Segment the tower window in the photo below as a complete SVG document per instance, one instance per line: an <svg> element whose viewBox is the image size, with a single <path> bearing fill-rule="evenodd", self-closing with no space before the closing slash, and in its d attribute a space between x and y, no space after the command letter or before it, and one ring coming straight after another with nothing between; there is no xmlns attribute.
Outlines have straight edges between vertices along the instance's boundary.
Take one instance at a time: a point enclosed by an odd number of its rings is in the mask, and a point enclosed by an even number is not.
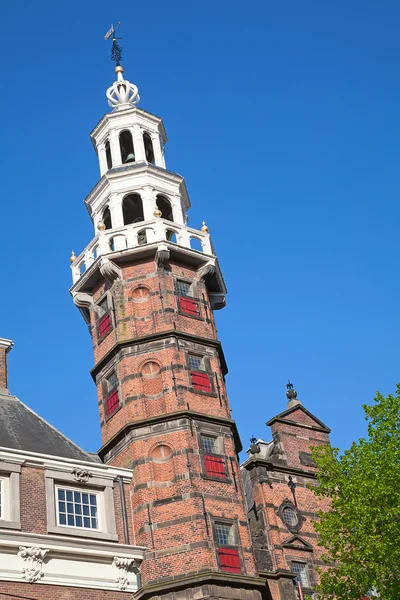
<svg viewBox="0 0 400 600"><path fill-rule="evenodd" d="M152 140L150 135L146 132L143 135L143 140L145 152L146 161L152 164L154 164L155 160L153 146Z"/></svg>
<svg viewBox="0 0 400 600"><path fill-rule="evenodd" d="M214 525L214 537L217 548L217 551L219 560L219 564L222 571L240 574L242 571L240 558L238 548L233 547L237 545L237 543L234 525L230 524L215 522Z"/></svg>
<svg viewBox="0 0 400 600"><path fill-rule="evenodd" d="M292 562L292 570L296 575L296 582L301 584L302 588L310 588L310 584L309 575L308 571L307 564L298 562Z"/></svg>
<svg viewBox="0 0 400 600"><path fill-rule="evenodd" d="M296 511L292 509L293 508L287 506L287 507L283 508L282 512L282 516L284 523L292 527L297 525L298 523L298 517Z"/></svg>
<svg viewBox="0 0 400 600"><path fill-rule="evenodd" d="M198 301L190 297L191 295L191 284L187 282L180 280L176 280L176 289L178 296L178 303L180 312L188 315L197 317L200 316L199 306Z"/></svg>
<svg viewBox="0 0 400 600"><path fill-rule="evenodd" d="M188 354L188 364L190 371L192 387L196 390L211 393L211 384L209 375L205 371L205 358L197 355L192 354Z"/></svg>
<svg viewBox="0 0 400 600"><path fill-rule="evenodd" d="M122 163L124 164L126 163L135 162L135 158L133 142L132 135L129 131L125 130L121 132L119 137L121 154Z"/></svg>
<svg viewBox="0 0 400 600"><path fill-rule="evenodd" d="M111 152L110 143L107 139L105 146L106 159L107 163L107 168L110 169L112 168L112 159Z"/></svg>
<svg viewBox="0 0 400 600"><path fill-rule="evenodd" d="M139 194L128 194L124 199L122 205L124 224L125 225L136 223L144 220L143 205L141 197Z"/></svg>
<svg viewBox="0 0 400 600"><path fill-rule="evenodd" d="M111 316L109 308L108 297L106 296L97 304L98 316L99 314L98 327L97 325L98 331L98 336L100 339L105 337L112 329L112 325Z"/></svg>
<svg viewBox="0 0 400 600"><path fill-rule="evenodd" d="M209 477L226 478L225 463L224 459L220 456L217 456L219 449L218 438L213 436L205 435L201 435L201 447L204 453L204 467L205 475Z"/></svg>
<svg viewBox="0 0 400 600"><path fill-rule="evenodd" d="M119 401L118 388L117 380L115 370L106 378L106 410L108 416L112 415L120 405Z"/></svg>

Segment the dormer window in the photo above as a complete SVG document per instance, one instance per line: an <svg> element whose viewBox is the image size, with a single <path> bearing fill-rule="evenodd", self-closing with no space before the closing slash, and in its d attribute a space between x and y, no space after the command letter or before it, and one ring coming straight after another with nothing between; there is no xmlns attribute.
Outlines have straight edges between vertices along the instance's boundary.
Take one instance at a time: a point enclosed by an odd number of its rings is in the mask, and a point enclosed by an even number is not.
<svg viewBox="0 0 400 600"><path fill-rule="evenodd" d="M75 527L99 530L98 499L98 494L96 493L71 488L57 487L57 524L61 526Z"/></svg>

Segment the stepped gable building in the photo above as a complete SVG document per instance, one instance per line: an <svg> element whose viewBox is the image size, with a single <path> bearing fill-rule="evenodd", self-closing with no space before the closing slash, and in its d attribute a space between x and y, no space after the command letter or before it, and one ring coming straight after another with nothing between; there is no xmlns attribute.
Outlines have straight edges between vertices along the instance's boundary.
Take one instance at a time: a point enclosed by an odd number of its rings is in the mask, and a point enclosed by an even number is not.
<svg viewBox="0 0 400 600"><path fill-rule="evenodd" d="M117 81L106 91L111 110L93 129L91 138L100 163L100 179L84 201L94 226L94 237L80 255L71 254L72 298L88 325L94 351L93 379L96 384L103 446L96 455L83 451L8 392L7 355L13 342L0 339L0 598L114 600L126 598L164 600L290 600L313 595L320 555L311 521L319 510L317 500L305 484L316 480L309 446L328 442L329 429L300 404L293 389L288 389L289 408L269 421L274 439L269 443L254 439L242 468L237 457L242 448L227 396L225 381L227 366L216 331L214 311L225 306L226 288L206 223L198 230L186 224L190 201L183 177L166 169L164 146L167 140L162 119L137 107L138 88L123 78L123 68L116 66Z"/></svg>

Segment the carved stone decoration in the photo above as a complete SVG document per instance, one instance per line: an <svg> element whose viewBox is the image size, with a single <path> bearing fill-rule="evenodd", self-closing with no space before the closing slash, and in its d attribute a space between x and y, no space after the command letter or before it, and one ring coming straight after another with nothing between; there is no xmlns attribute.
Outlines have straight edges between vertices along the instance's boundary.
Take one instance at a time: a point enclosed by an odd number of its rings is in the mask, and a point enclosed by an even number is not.
<svg viewBox="0 0 400 600"><path fill-rule="evenodd" d="M75 481L82 483L87 483L90 477L92 477L92 473L89 470L77 467L75 467L71 472L74 477Z"/></svg>
<svg viewBox="0 0 400 600"><path fill-rule="evenodd" d="M157 268L157 270L162 271L166 271L170 270L170 266L169 261L170 257L170 253L169 249L165 246L164 245L160 245L157 250L155 260Z"/></svg>
<svg viewBox="0 0 400 600"><path fill-rule="evenodd" d="M199 268L196 275L196 280L199 281L206 278L207 276L211 276L215 274L216 272L216 268L214 263L211 261Z"/></svg>
<svg viewBox="0 0 400 600"><path fill-rule="evenodd" d="M127 586L128 582L128 573L134 564L135 567L137 562L133 559L124 557L114 557L113 561L113 565L117 567L118 571L118 575L116 579L118 584L118 586L121 590L125 590Z"/></svg>
<svg viewBox="0 0 400 600"><path fill-rule="evenodd" d="M49 550L35 546L29 547L20 546L19 549L18 556L22 558L24 562L24 566L22 569L22 576L30 583L34 583L40 580L43 575L42 569L43 561Z"/></svg>
<svg viewBox="0 0 400 600"><path fill-rule="evenodd" d="M100 265L100 271L103 277L111 284L116 280L122 278L121 273L121 269L113 262L107 259L103 258Z"/></svg>
<svg viewBox="0 0 400 600"><path fill-rule="evenodd" d="M86 293L80 293L78 292L73 295L73 301L75 305L79 308L83 308L88 309L94 304L93 299L91 295Z"/></svg>

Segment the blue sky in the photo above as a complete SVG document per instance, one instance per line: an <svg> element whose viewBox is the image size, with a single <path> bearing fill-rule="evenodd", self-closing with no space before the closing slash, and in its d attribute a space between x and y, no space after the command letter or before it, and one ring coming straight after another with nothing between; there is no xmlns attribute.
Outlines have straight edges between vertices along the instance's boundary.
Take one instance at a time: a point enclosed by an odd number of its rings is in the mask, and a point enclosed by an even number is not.
<svg viewBox="0 0 400 600"><path fill-rule="evenodd" d="M244 445L252 434L268 438L265 421L286 408L285 383L291 378L304 405L333 429L332 442L343 449L367 430L360 404L371 401L377 389L387 395L400 379L398 344L400 323L398 266L400 95L399 4L391 1L287 2L225 0L194 2L180 0L146 3L93 1L60 3L23 1L3 6L2 91L2 293L0 297L0 335L16 341L10 357L10 390L84 448L95 451L100 445L96 392L89 371L93 363L90 336L69 295L71 280L68 259L73 248L78 254L93 237L93 228L82 201L99 178L98 165L88 134L108 108L104 92L114 79L109 44L102 38L112 22L122 21L125 76L139 86L142 108L163 117L169 138L166 151L167 168L185 176L191 198L190 225L200 227L203 217L209 225L229 291L227 308L215 314L229 369L226 384Z"/></svg>

